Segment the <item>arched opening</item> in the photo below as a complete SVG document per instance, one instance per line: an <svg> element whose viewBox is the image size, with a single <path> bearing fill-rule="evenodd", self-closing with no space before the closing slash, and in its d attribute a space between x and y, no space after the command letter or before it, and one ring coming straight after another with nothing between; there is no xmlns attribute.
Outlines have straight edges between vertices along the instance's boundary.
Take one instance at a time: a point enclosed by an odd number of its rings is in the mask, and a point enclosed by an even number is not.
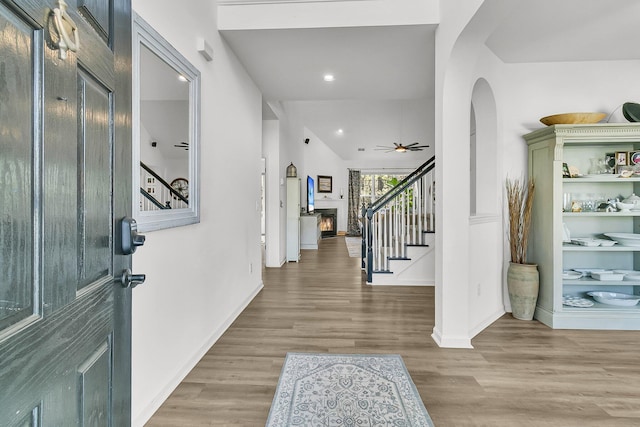
<svg viewBox="0 0 640 427"><path fill-rule="evenodd" d="M471 126L470 139L470 185L470 212L472 216L480 215L495 214L499 212L499 197L501 188L498 176L497 122L495 98L488 82L481 78L476 81L473 89L470 113Z"/></svg>

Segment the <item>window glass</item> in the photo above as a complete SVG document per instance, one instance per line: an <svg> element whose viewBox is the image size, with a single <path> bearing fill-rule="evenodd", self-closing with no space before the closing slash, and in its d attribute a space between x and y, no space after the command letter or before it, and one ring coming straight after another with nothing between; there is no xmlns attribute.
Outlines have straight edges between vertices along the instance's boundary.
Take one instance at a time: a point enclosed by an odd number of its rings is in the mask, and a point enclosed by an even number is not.
<svg viewBox="0 0 640 427"><path fill-rule="evenodd" d="M393 174L371 173L361 173L361 183L360 194L361 204L368 206L384 195L404 179L408 174Z"/></svg>

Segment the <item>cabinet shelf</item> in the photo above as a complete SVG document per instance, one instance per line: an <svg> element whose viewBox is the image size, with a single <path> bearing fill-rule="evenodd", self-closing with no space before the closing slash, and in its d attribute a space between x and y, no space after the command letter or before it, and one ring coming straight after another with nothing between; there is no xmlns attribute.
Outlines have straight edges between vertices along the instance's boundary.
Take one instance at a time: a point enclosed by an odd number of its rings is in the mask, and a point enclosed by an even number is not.
<svg viewBox="0 0 640 427"><path fill-rule="evenodd" d="M603 177L589 177L567 178L563 178L562 181L564 183L578 183L582 184L599 183L609 183L618 184L628 182L640 182L640 177L620 178L613 178L609 176L605 176Z"/></svg>
<svg viewBox="0 0 640 427"><path fill-rule="evenodd" d="M630 246L620 246L616 245L608 247L598 246L593 247L583 246L571 244L563 244L562 251L585 252L640 252L640 247Z"/></svg>
<svg viewBox="0 0 640 427"><path fill-rule="evenodd" d="M563 217L605 217L603 218L610 217L640 217L640 211L631 211L627 212L563 212Z"/></svg>
<svg viewBox="0 0 640 427"><path fill-rule="evenodd" d="M586 308L577 307L563 306L563 311L574 312L572 311L585 312L614 312L618 313L622 312L626 312L640 315L640 305L632 306L616 306L599 303L595 301L593 307L584 307Z"/></svg>
<svg viewBox="0 0 640 427"><path fill-rule="evenodd" d="M612 280L608 281L604 280L597 280L590 278L583 278L579 279L563 279L563 285L565 286L569 285L582 286L640 286L640 281L621 280Z"/></svg>
<svg viewBox="0 0 640 427"><path fill-rule="evenodd" d="M621 124L557 125L537 130L524 136L528 146L529 162L528 166L529 176L536 181L536 192L532 214L531 247L528 260L539 265L540 287L535 318L552 328L571 329L597 329L640 330L640 305L629 307L612 306L595 302L593 307L586 308L562 306L562 294L585 296L588 291L605 289L633 294L640 292L640 281L600 281L587 277L575 280L562 278L562 270L572 266L590 266L608 269L640 270L640 247L615 245L590 247L563 243L563 230L569 229L572 236L601 237L605 233L614 232L627 233L640 231L640 211L614 212L563 212L560 208L565 204L564 195L569 194L579 199L625 197L632 193L640 194L640 177L620 178L612 174L566 178L562 177L563 163L586 172L594 159L603 159L610 153L640 151L640 124L636 123Z"/></svg>

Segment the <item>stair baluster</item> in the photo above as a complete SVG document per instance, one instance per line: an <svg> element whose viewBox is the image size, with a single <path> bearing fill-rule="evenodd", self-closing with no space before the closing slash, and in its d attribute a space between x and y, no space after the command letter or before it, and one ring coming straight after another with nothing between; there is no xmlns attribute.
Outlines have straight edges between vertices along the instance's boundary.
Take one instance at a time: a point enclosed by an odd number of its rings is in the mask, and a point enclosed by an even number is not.
<svg viewBox="0 0 640 427"><path fill-rule="evenodd" d="M432 157L408 176L401 182L366 209L363 208L363 266L367 273L367 282L372 283L372 272L385 273L390 273L390 259L408 259L407 245L425 245L424 235L434 231L434 200L433 196L434 180L435 157Z"/></svg>

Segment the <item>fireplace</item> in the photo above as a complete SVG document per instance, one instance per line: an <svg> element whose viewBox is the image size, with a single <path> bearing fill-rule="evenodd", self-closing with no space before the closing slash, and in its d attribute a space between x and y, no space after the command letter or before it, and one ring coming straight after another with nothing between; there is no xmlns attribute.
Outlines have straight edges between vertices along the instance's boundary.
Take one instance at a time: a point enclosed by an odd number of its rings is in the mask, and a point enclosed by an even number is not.
<svg viewBox="0 0 640 427"><path fill-rule="evenodd" d="M316 207L315 212L321 214L321 223L320 221L321 236L322 238L331 237L335 237L337 234L337 208L317 209Z"/></svg>

